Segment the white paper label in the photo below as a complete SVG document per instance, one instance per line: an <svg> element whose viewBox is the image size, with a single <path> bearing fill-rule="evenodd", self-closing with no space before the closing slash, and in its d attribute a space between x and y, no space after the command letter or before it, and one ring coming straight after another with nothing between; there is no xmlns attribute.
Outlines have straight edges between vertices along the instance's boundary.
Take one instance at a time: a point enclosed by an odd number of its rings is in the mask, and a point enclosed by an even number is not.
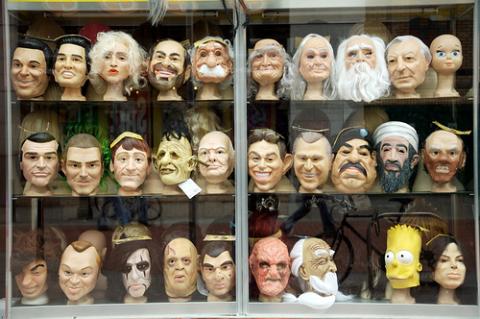
<svg viewBox="0 0 480 319"><path fill-rule="evenodd" d="M178 185L179 187L185 194L189 199L193 198L193 197L201 192L201 188L191 179L189 177L189 179L182 183Z"/></svg>

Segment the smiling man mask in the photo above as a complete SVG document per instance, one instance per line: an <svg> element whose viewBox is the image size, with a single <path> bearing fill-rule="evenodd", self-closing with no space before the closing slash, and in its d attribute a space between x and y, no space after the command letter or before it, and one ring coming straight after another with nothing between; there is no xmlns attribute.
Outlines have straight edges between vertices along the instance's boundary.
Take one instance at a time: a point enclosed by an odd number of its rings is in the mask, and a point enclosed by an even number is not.
<svg viewBox="0 0 480 319"><path fill-rule="evenodd" d="M189 78L191 68L188 62L188 56L187 52L180 42L170 39L166 39L158 42L150 51L150 58L148 68L148 79L151 85L158 90L157 100L182 100L182 98L177 91Z"/></svg>

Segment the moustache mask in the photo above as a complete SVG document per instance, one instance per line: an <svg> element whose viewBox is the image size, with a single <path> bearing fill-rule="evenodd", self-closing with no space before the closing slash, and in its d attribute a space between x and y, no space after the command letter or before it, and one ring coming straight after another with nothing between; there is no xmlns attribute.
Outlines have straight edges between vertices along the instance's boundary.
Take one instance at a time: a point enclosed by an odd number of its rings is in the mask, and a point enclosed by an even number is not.
<svg viewBox="0 0 480 319"><path fill-rule="evenodd" d="M340 173L341 173L347 169L350 168L355 168L362 172L363 175L366 176L367 176L367 172L365 168L359 163L346 162L340 169Z"/></svg>

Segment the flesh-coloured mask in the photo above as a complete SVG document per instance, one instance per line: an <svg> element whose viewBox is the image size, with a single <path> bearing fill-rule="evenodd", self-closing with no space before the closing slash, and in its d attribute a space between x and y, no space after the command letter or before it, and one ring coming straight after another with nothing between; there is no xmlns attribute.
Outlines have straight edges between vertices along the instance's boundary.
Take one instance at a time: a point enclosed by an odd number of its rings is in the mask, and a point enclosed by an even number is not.
<svg viewBox="0 0 480 319"><path fill-rule="evenodd" d="M163 273L165 284L165 289L168 296L174 298L188 297L196 290L197 270L197 251L192 242L185 238L176 238L168 243L164 252L164 264Z"/></svg>
<svg viewBox="0 0 480 319"><path fill-rule="evenodd" d="M391 81L396 90L406 94L411 93L415 93L416 88L424 82L429 65L428 61L422 52L419 43L412 39L410 39L405 41L393 44L389 48L387 54L387 65Z"/></svg>
<svg viewBox="0 0 480 319"><path fill-rule="evenodd" d="M193 68L192 70L193 74L198 81L205 83L221 83L232 73L233 63L229 55L228 50L225 44L212 40L199 45L196 49L195 54Z"/></svg>
<svg viewBox="0 0 480 319"><path fill-rule="evenodd" d="M77 88L81 88L84 84L87 78L87 62L84 48L78 45L67 43L61 45L58 51L53 72L56 82L62 87Z"/></svg>
<svg viewBox="0 0 480 319"><path fill-rule="evenodd" d="M88 148L68 147L66 159L62 166L62 170L67 178L67 182L71 188L73 195L77 196L90 195L95 195L98 190L99 185L103 172L103 166L100 151L100 149L93 147Z"/></svg>
<svg viewBox="0 0 480 319"><path fill-rule="evenodd" d="M216 257L212 257L207 254L205 254L201 270L202 277L209 293L220 299L224 298L230 294L235 284L235 265L229 251L224 251Z"/></svg>
<svg viewBox="0 0 480 319"><path fill-rule="evenodd" d="M376 178L376 165L375 152L371 151L367 141L360 139L352 139L343 144L339 149L333 160L331 176L335 188L341 192L350 193L359 193L367 191L373 186Z"/></svg>
<svg viewBox="0 0 480 319"><path fill-rule="evenodd" d="M312 143L306 142L303 138L299 137L296 141L294 147L294 168L295 174L301 185L299 191L310 193L317 192L326 182L328 178L332 161L331 149L326 138L321 138Z"/></svg>
<svg viewBox="0 0 480 319"><path fill-rule="evenodd" d="M284 174L286 174L292 163L290 154L287 154L283 160L281 158L278 144L270 143L262 139L261 141L253 143L248 147L248 164L249 174L255 185L254 190L260 192L270 192L274 190L276 186L280 181Z"/></svg>
<svg viewBox="0 0 480 319"><path fill-rule="evenodd" d="M330 76L332 64L334 58L331 51L330 51L328 43L326 39L317 37L311 37L304 45L300 59L299 71L301 75L307 83L311 83L322 82Z"/></svg>
<svg viewBox="0 0 480 319"><path fill-rule="evenodd" d="M43 96L47 88L49 83L47 71L47 66L44 54L41 50L18 47L15 50L13 54L11 69L12 84L18 99L25 99L25 100L37 98Z"/></svg>
<svg viewBox="0 0 480 319"><path fill-rule="evenodd" d="M47 187L55 178L57 174L59 161L57 153L58 145L57 141L53 140L48 142L39 143L28 140L26 140L22 147L22 160L20 164L20 167L26 180L36 187Z"/></svg>
<svg viewBox="0 0 480 319"><path fill-rule="evenodd" d="M150 83L156 88L163 91L169 90L181 84L176 81L181 78L185 71L185 50L181 44L173 40L166 40L158 43L153 50L153 52L149 63L148 74Z"/></svg>
<svg viewBox="0 0 480 319"><path fill-rule="evenodd" d="M219 183L225 181L229 176L233 170L234 158L233 150L228 136L221 132L215 131L206 134L200 141L198 149L198 159L201 163L199 167L200 174L210 183Z"/></svg>

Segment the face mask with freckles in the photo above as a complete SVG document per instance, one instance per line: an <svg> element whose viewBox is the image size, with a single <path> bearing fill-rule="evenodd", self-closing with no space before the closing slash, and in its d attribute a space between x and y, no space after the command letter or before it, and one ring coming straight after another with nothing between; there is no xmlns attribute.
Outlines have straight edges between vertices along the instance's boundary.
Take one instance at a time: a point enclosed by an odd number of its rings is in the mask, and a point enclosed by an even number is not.
<svg viewBox="0 0 480 319"><path fill-rule="evenodd" d="M291 271L290 266L290 260L288 252L285 245L279 240L273 240L271 241L257 242L258 245L256 254L252 255L250 263L251 264L252 272L259 290L261 294L272 297L280 295L286 288Z"/></svg>

